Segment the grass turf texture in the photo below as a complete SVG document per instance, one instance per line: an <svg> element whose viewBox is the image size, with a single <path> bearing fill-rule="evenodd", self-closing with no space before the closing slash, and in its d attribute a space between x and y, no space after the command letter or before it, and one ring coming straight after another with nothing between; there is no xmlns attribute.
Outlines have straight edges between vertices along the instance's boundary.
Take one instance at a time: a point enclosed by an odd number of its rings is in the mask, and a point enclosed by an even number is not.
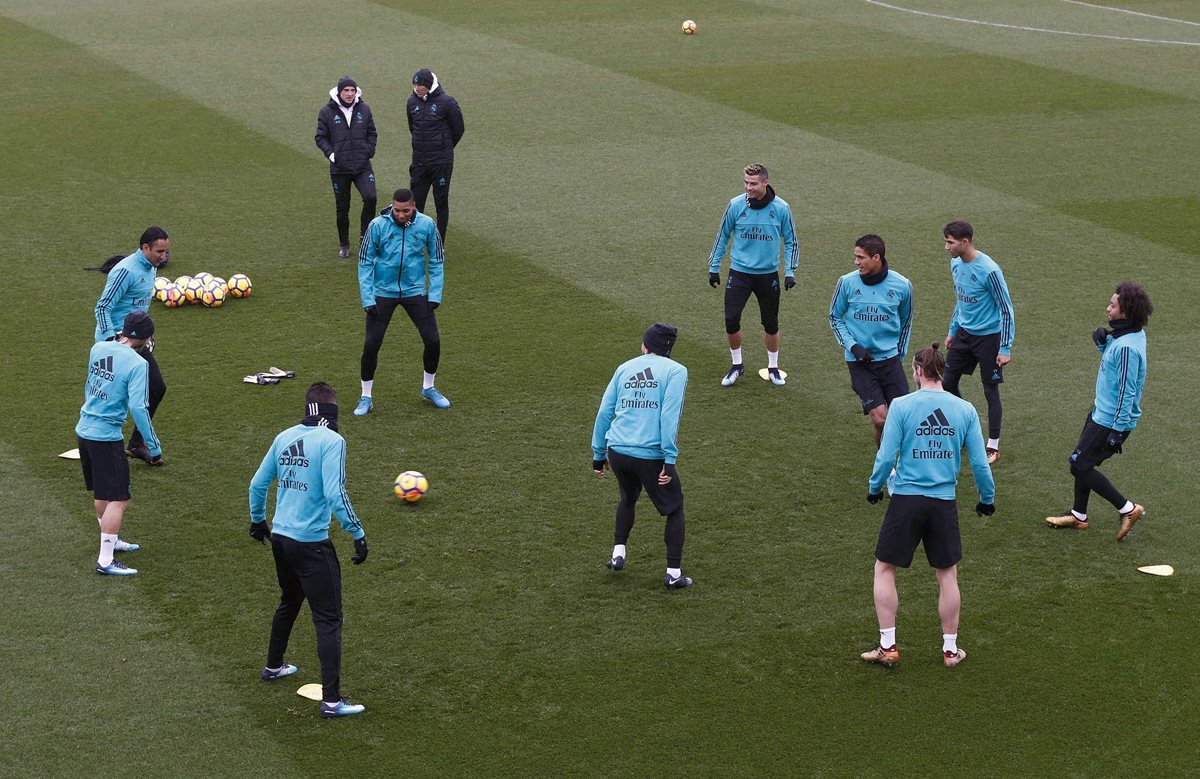
<svg viewBox="0 0 1200 779"><path fill-rule="evenodd" d="M1193 758L1197 541L1191 531L1193 342L1199 162L1197 50L992 31L913 17L854 2L674 3L358 3L0 2L0 62L11 86L0 99L8 190L0 202L12 423L0 435L0 481L16 522L3 569L6 729L0 761L41 775L133 769L144 775L469 774L753 775L1185 773ZM882 511L862 500L873 449L824 317L835 278L849 269L852 239L876 231L918 292L914 346L942 338L951 303L940 225L963 216L976 223L978 244L1002 264L1017 304L1016 359L1009 371L998 515L977 520L969 474L964 479L963 645L972 656L952 673L940 668L933 578L920 561L900 577L902 666L889 673L856 661L876 635L870 592L871 552ZM401 318L384 346L373 414L352 419L362 326L352 263L337 260L326 171L310 140L316 112L337 75L353 73L380 125L379 191L405 184L408 155L403 108L411 71L428 64L463 105L469 127L456 166L439 384L456 405L443 415L418 399L419 342ZM163 469L136 468L126 534L145 548L127 558L144 572L129 582L91 574L97 532L75 466L52 456L71 446L100 276L76 270L126 249L151 221L173 233L171 274L247 272L255 294L217 310L154 308L169 391L157 421L170 463ZM321 377L342 391L351 494L373 546L368 565L352 568L341 531L347 616L343 688L370 711L348 723L324 723L293 688L320 677L306 614L288 653L302 674L270 687L257 681L276 592L268 552L246 538L245 487L272 435L301 416L303 386ZM643 326L661 318L683 327L676 356L692 370L679 461L688 497L690 591L661 593L661 524L644 505L624 574L605 574L616 485L590 477L587 444L596 402L615 364L635 354ZM766 161L778 192L793 203L801 238L800 286L783 297L785 389L748 377L726 392L719 292L706 287L704 261L722 207L751 159ZM1089 338L1116 280L1140 280L1156 300L1145 416L1126 452L1104 469L1151 513L1120 547L1110 509L1094 498L1092 530L1049 532L1040 520L1071 500L1065 462L1089 403L1096 362ZM964 2L921 5L941 13L1084 31L1181 39L1192 29L1070 6ZM430 477L431 494L413 507L391 497L391 479L410 467ZM275 364L299 375L274 387L242 386L239 377ZM1130 9L1197 21L1183 2L1128 2ZM1173 563L1172 579L1138 576L1137 564ZM766 364L759 338L747 338L748 368ZM677 32L682 18L698 19L696 37Z"/></svg>

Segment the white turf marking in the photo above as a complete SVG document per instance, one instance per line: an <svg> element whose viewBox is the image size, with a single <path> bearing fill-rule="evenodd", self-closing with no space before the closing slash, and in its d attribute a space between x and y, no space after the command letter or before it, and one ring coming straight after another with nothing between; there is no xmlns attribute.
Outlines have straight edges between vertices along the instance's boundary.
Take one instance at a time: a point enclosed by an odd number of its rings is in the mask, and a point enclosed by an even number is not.
<svg viewBox="0 0 1200 779"><path fill-rule="evenodd" d="M1061 0L1061 2L1102 10L1107 10L1151 19L1176 23L1200 27L1200 22L1177 19L1169 17L1155 15L1122 8L1101 5L1085 2L1081 0Z"/></svg>
<svg viewBox="0 0 1200 779"><path fill-rule="evenodd" d="M1200 47L1200 41L1183 41L1096 34L993 22L941 14L902 7L877 0L864 0L869 4L905 13L983 26L1077 37L1129 42Z"/></svg>

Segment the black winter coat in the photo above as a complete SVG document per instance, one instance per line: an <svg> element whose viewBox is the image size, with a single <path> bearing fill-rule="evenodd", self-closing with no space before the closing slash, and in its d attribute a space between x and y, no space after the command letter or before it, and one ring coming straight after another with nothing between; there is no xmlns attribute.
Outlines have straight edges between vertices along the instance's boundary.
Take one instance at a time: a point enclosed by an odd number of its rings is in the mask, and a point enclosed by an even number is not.
<svg viewBox="0 0 1200 779"><path fill-rule="evenodd" d="M464 123L460 107L454 97L447 95L439 84L428 95L426 100L422 100L415 93L410 95L407 105L408 124L412 136L413 160L413 165L428 165L452 163L454 149L464 133Z"/></svg>
<svg viewBox="0 0 1200 779"><path fill-rule="evenodd" d="M330 174L356 175L371 168L371 160L376 150L377 134L370 107L358 97L352 109L352 120L349 127L333 90L331 99L320 111L318 115L315 143L327 159L331 153L335 155L334 162L330 164Z"/></svg>

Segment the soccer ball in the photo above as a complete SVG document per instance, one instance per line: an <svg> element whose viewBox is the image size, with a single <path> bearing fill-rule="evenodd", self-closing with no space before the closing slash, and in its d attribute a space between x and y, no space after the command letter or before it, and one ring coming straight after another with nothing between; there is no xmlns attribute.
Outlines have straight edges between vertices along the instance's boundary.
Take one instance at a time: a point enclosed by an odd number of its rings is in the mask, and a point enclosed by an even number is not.
<svg viewBox="0 0 1200 779"><path fill-rule="evenodd" d="M424 496L428 489L428 481L421 473L414 471L407 471L402 473L395 479L394 492L397 497L407 502L413 503L418 501Z"/></svg>
<svg viewBox="0 0 1200 779"><path fill-rule="evenodd" d="M213 308L222 306L227 294L227 290L223 283L218 283L215 281L205 286L201 294L201 301L205 306Z"/></svg>
<svg viewBox="0 0 1200 779"><path fill-rule="evenodd" d="M173 308L180 306L185 300L182 290L175 283L169 283L163 292L161 300L166 307Z"/></svg>
<svg viewBox="0 0 1200 779"><path fill-rule="evenodd" d="M227 281L223 278L214 276L207 286L212 286L214 285L219 286L227 292L228 290Z"/></svg>
<svg viewBox="0 0 1200 779"><path fill-rule="evenodd" d="M214 278L212 274L205 272L199 272L201 273L195 274L194 278L201 279L205 285L211 282Z"/></svg>
<svg viewBox="0 0 1200 779"><path fill-rule="evenodd" d="M154 284L154 297L161 301L165 301L164 293L167 287L173 283L171 280L165 277L156 277Z"/></svg>
<svg viewBox="0 0 1200 779"><path fill-rule="evenodd" d="M175 279L174 283L181 291L186 289L187 284L191 282L192 277L188 275L183 275Z"/></svg>
<svg viewBox="0 0 1200 779"><path fill-rule="evenodd" d="M689 19L684 21L682 25L682 33L689 35L696 33L697 26L695 21Z"/></svg>
<svg viewBox="0 0 1200 779"><path fill-rule="evenodd" d="M183 288L184 296L187 301L192 304L199 304L206 286L204 281L198 276L190 278Z"/></svg>
<svg viewBox="0 0 1200 779"><path fill-rule="evenodd" d="M227 283L230 295L241 298L248 297L251 293L252 287L251 280L244 274L238 273L231 276Z"/></svg>

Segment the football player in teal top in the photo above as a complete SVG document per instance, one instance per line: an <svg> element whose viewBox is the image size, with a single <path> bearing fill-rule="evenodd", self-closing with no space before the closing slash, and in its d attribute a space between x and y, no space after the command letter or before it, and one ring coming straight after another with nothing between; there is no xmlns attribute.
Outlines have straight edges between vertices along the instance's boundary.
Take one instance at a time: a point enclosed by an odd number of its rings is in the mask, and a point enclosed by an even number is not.
<svg viewBox="0 0 1200 779"><path fill-rule="evenodd" d="M613 553L606 566L615 572L623 569L626 559L626 546L634 521L637 500L644 488L655 508L666 518L667 569L663 584L668 590L691 586L692 579L682 574L681 565L685 535L683 493L675 465L678 454L677 437L687 381L687 368L669 358L677 336L676 327L662 323L653 325L643 334L642 355L620 365L606 388L595 421L592 439L593 471L603 478L607 464L617 478L620 494L615 523Z"/></svg>
<svg viewBox="0 0 1200 779"><path fill-rule="evenodd" d="M909 389L903 361L906 355L910 336L913 310L912 286L908 279L889 268L883 238L868 233L855 241L854 262L857 270L841 277L834 291L829 314L830 325L847 361L853 388L860 398L864 414L869 416L874 426L875 442L879 445L889 405L897 398L907 394Z"/></svg>
<svg viewBox="0 0 1200 779"><path fill-rule="evenodd" d="M954 221L944 227L944 247L952 259L950 267L955 289L956 299L945 343L947 349L944 388L960 398L959 381L962 374L971 375L978 364L988 411L988 463L993 464L998 460L1002 413L999 384L1003 382L1003 368L1010 362L1015 330L1013 304L1001 269L990 257L973 247L973 227L965 221Z"/></svg>
<svg viewBox="0 0 1200 779"><path fill-rule="evenodd" d="M730 251L731 267L725 288L725 322L732 364L722 381L722 386L731 387L743 373L741 314L752 293L758 300L768 356L768 375L773 385L781 386L786 382L778 366L780 339L778 316L780 295L779 282L780 253L783 249L784 291L794 288L799 255L795 227L789 204L777 195L769 183L767 169L760 163L752 163L744 169L744 194L732 198L727 206L709 257L709 283L714 288L720 285L719 269L727 246L733 241Z"/></svg>
<svg viewBox="0 0 1200 779"><path fill-rule="evenodd" d="M936 344L917 353L913 362L913 377L918 390L893 402L869 482L868 502L879 503L889 471L896 468L895 487L878 538L873 589L880 634L876 648L861 655L861 660L892 666L900 660L896 639L896 617L899 605L895 569L910 566L917 545L923 544L928 562L935 569L939 588L939 614L942 622L944 665L955 666L965 658L966 652L957 646L960 600L956 566L962 555L955 496L962 449L967 448L980 498L974 510L981 516L991 516L995 509L995 490L976 411L971 404L944 391L942 380L946 364Z"/></svg>
<svg viewBox="0 0 1200 779"><path fill-rule="evenodd" d="M1088 505L1090 493L1094 491L1118 509L1120 521L1115 540L1121 541L1144 514L1144 507L1127 499L1096 468L1108 458L1122 452L1124 444L1136 426L1141 414L1140 402L1147 375L1147 341L1144 329L1153 310L1150 298L1140 285L1125 281L1117 287L1107 306L1109 328L1099 328L1093 332L1092 338L1101 356L1095 388L1094 405L1086 420L1076 448L1069 458L1070 470L1075 482L1073 507L1069 512L1045 518L1051 527L1082 529L1088 528Z"/></svg>

